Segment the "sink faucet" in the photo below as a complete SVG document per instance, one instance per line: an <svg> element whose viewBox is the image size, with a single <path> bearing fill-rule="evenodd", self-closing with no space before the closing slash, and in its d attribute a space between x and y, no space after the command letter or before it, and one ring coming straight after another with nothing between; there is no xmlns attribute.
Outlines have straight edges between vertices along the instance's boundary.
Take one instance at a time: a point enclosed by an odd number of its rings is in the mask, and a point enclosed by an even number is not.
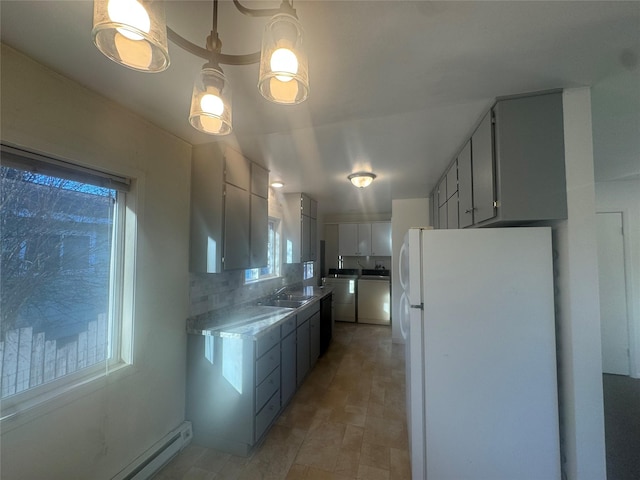
<svg viewBox="0 0 640 480"><path fill-rule="evenodd" d="M287 286L284 286L274 291L275 292L271 295L275 297L284 292L287 288Z"/></svg>

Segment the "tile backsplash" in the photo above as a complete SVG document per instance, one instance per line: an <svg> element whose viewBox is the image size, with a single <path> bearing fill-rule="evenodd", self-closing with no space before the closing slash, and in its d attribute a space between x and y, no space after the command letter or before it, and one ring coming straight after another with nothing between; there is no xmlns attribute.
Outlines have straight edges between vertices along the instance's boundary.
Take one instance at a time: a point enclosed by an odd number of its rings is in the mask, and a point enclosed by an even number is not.
<svg viewBox="0 0 640 480"><path fill-rule="evenodd" d="M282 276L277 278L264 280L246 284L244 282L244 270L231 271L217 274L208 274L194 273L190 274L190 317L199 316L217 310L247 303L268 295L283 286L294 286L303 284L303 264L283 264L282 269Z"/></svg>

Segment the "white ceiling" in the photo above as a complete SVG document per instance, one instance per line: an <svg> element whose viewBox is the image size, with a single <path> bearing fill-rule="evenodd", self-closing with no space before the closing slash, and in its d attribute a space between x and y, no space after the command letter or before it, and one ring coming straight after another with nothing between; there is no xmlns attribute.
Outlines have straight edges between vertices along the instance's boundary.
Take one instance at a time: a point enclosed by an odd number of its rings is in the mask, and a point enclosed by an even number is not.
<svg viewBox="0 0 640 480"><path fill-rule="evenodd" d="M617 73L632 71L640 80L640 2L592 1L511 2L349 1L300 1L293 2L306 33L311 83L310 99L298 106L279 106L268 103L256 90L258 66L222 66L233 88L233 135L225 139L240 146L248 157L269 167L272 178L285 181L285 191L306 192L318 200L322 212L334 214L391 212L391 199L426 196L494 97L547 89L595 85ZM217 140L192 129L187 120L193 80L204 61L170 44L171 67L160 74L137 73L111 62L94 47L91 39L92 1L2 1L0 5L2 41L57 71L119 103L193 145ZM225 53L247 53L258 50L264 19L240 15L229 1L220 2L219 29ZM171 1L166 3L167 25L189 40L202 46L211 28L211 1ZM375 172L379 177L365 191L352 187L345 178L350 172L363 169ZM621 94L640 108L639 84L627 82ZM278 7L279 0L242 3L251 7ZM614 132L598 141L616 143Z"/></svg>

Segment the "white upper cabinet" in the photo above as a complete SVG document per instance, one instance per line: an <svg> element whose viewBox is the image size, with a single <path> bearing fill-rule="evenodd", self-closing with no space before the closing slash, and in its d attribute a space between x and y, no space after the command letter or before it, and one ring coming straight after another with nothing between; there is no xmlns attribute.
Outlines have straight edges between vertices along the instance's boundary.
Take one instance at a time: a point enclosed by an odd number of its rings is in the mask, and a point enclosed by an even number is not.
<svg viewBox="0 0 640 480"><path fill-rule="evenodd" d="M338 254L341 256L391 256L391 226L390 222L382 222L378 223L338 224Z"/></svg>
<svg viewBox="0 0 640 480"><path fill-rule="evenodd" d="M371 223L371 256L392 256L391 235L391 223L386 222L384 223Z"/></svg>

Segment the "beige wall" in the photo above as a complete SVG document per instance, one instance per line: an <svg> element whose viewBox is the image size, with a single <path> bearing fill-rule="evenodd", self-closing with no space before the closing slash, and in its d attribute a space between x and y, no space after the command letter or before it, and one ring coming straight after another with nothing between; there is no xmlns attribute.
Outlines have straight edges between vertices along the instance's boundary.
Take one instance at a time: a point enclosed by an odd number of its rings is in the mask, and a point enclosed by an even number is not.
<svg viewBox="0 0 640 480"><path fill-rule="evenodd" d="M145 450L184 420L186 343L185 320L188 315L188 260L190 145L100 96L36 63L3 44L1 55L1 135L3 141L136 178L138 222L135 273L134 341L133 366L94 384L65 394L47 405L34 408L2 424L1 452L2 479L110 479Z"/></svg>

